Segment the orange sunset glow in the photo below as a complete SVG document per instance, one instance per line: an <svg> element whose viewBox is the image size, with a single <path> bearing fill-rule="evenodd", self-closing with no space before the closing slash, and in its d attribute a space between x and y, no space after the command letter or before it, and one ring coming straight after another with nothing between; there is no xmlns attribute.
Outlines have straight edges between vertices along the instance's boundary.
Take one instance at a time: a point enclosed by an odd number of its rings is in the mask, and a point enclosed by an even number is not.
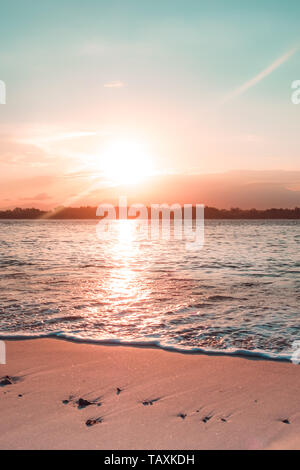
<svg viewBox="0 0 300 470"><path fill-rule="evenodd" d="M187 465L201 467L204 450L255 450L300 450L300 258L300 0L9 0L0 5L0 450L56 450L97 451L95 464L142 470L144 466Z"/></svg>

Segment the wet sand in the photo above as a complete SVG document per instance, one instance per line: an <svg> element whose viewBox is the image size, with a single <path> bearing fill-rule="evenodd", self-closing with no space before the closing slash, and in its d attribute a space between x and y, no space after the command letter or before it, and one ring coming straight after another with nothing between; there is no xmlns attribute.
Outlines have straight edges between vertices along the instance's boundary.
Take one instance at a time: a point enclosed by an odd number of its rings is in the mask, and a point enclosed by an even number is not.
<svg viewBox="0 0 300 470"><path fill-rule="evenodd" d="M221 356L183 354L156 349L80 344L52 339L41 339L25 341L6 341L7 353L7 365L0 365L0 449L7 449L228 449L300 449L300 367L290 363Z"/></svg>

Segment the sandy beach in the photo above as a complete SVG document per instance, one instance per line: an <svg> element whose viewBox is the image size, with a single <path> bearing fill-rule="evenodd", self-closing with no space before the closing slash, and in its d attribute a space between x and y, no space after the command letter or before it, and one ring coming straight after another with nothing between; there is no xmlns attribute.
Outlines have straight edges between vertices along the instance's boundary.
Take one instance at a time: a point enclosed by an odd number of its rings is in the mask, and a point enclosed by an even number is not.
<svg viewBox="0 0 300 470"><path fill-rule="evenodd" d="M182 354L153 349L82 344L50 339L22 341L7 341L7 365L1 365L0 410L1 415L0 434L0 449L287 449L300 449L300 411L299 402L300 368L290 363L249 359L234 357Z"/></svg>

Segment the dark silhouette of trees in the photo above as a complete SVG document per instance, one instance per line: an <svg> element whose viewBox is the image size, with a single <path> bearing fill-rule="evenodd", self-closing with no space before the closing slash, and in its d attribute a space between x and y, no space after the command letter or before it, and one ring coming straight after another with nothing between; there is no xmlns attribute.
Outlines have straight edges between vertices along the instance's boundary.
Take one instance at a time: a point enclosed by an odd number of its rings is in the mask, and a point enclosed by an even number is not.
<svg viewBox="0 0 300 470"><path fill-rule="evenodd" d="M96 212L96 207L86 206L88 207L71 208L73 207L61 207L49 212L44 211L34 208L17 208L10 210L0 211L0 219L83 219L97 219ZM259 210L254 208L245 210L238 208L231 208L230 210L211 207L205 207L205 219L226 219L230 220L237 219L300 219L300 208L296 207L293 209L273 208L265 210ZM193 218L195 218L196 212L195 206L193 209ZM148 213L150 219L151 210L149 206ZM118 208L116 208L116 213L118 218Z"/></svg>

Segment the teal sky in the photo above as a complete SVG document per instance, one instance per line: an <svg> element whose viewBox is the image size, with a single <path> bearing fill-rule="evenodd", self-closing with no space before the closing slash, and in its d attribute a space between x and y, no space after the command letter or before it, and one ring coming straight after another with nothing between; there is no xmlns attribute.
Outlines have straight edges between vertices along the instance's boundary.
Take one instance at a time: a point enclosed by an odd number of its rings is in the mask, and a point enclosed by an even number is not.
<svg viewBox="0 0 300 470"><path fill-rule="evenodd" d="M83 169L86 159L101 157L101 149L107 140L126 136L147 143L157 172L186 172L213 173L234 170L299 170L299 140L300 106L291 104L291 83L300 77L300 1L234 1L164 0L157 2L126 0L115 1L83 0L13 0L0 5L0 77L7 85L7 104L0 107L0 171L7 178L68 174ZM97 133L99 139L84 137L72 142L47 145L40 142L58 135L83 132ZM288 57L268 74L239 93L235 91L290 53Z"/></svg>

